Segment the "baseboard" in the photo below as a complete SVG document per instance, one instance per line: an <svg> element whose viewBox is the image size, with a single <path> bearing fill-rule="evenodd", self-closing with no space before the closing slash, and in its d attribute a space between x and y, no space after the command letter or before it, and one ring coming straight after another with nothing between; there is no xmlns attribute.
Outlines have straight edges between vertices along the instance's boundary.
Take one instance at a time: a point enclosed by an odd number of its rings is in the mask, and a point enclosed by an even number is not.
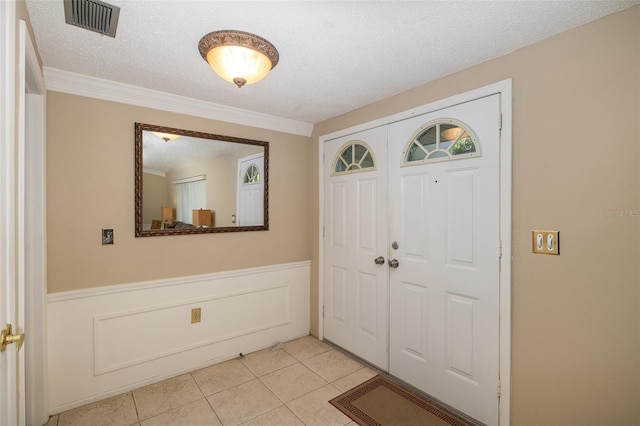
<svg viewBox="0 0 640 426"><path fill-rule="evenodd" d="M268 347L276 343L307 335L310 327L310 261L243 270L69 292L52 294L48 296L49 376L50 414L54 414L213 364ZM191 308L201 307L201 323L191 324Z"/></svg>

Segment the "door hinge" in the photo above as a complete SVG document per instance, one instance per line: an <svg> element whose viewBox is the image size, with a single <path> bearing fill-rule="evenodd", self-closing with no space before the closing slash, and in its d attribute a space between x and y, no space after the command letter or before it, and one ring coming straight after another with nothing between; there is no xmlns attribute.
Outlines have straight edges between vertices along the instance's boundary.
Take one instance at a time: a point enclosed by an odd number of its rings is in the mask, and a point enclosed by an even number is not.
<svg viewBox="0 0 640 426"><path fill-rule="evenodd" d="M502 258L503 251L502 250L502 242L500 239L498 242L498 258Z"/></svg>
<svg viewBox="0 0 640 426"><path fill-rule="evenodd" d="M325 316L325 307L323 304L322 309L322 318L326 317Z"/></svg>
<svg viewBox="0 0 640 426"><path fill-rule="evenodd" d="M503 117L502 113L499 114L498 125L498 130L501 131L502 129L503 124L502 121L503 121L502 118Z"/></svg>
<svg viewBox="0 0 640 426"><path fill-rule="evenodd" d="M501 382L502 381L498 380L497 385L497 397L500 398L501 396Z"/></svg>
<svg viewBox="0 0 640 426"><path fill-rule="evenodd" d="M322 231L322 238L326 237L325 236L325 227L323 224Z"/></svg>

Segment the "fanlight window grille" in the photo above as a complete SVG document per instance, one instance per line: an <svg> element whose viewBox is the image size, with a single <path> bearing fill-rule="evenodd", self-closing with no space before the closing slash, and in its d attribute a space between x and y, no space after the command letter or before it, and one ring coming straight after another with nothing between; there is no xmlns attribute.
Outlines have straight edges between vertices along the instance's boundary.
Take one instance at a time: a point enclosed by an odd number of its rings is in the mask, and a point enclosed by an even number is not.
<svg viewBox="0 0 640 426"><path fill-rule="evenodd" d="M259 169L256 164L251 164L247 169L244 175L243 180L243 184L256 184L260 182L260 174Z"/></svg>
<svg viewBox="0 0 640 426"><path fill-rule="evenodd" d="M467 126L460 122L453 120L447 120L442 122L429 123L418 130L409 141L404 152L403 159L403 165L423 164L423 163L475 157L480 155L480 149L477 139L471 130Z"/></svg>
<svg viewBox="0 0 640 426"><path fill-rule="evenodd" d="M375 161L372 150L362 141L349 141L339 150L333 163L332 175L341 174L361 172L367 171L375 169Z"/></svg>

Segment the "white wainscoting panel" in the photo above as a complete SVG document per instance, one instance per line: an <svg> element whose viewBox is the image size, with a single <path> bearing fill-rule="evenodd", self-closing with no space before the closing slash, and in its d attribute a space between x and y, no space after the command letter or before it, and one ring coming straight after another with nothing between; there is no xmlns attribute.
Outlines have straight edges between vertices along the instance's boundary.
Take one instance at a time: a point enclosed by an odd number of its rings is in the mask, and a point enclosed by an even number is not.
<svg viewBox="0 0 640 426"><path fill-rule="evenodd" d="M168 378L274 345L310 333L310 261L242 270L52 294L48 295L49 371L50 414L54 414ZM191 308L201 308L201 323L191 324Z"/></svg>

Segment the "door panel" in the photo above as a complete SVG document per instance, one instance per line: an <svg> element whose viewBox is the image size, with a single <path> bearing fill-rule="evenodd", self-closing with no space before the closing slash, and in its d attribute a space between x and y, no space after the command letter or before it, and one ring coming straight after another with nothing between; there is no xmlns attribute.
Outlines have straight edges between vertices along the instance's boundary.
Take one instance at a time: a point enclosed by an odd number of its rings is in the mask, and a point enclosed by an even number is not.
<svg viewBox="0 0 640 426"><path fill-rule="evenodd" d="M357 309L358 314L357 323L357 328L359 333L367 335L374 340L377 335L377 310L376 306L377 298L378 279L375 275L361 272L358 275Z"/></svg>
<svg viewBox="0 0 640 426"><path fill-rule="evenodd" d="M428 326L427 314L428 299L427 288L413 283L403 282L400 289L400 299L402 304L399 310L398 314L402 316L401 324L402 328L398 330L394 329L393 334L400 333L398 336L400 344L399 350L403 351L405 355L412 357L417 363L424 363L428 362L428 340L427 332Z"/></svg>
<svg viewBox="0 0 640 426"><path fill-rule="evenodd" d="M477 299L475 299L455 294L447 293L447 321L446 328L447 332L446 339L448 343L446 361L447 371L452 374L456 374L477 384L477 351L474 345L478 337L476 334L476 322Z"/></svg>
<svg viewBox="0 0 640 426"><path fill-rule="evenodd" d="M447 233L446 237L447 247L447 262L448 266L456 265L461 266L472 266L474 261L473 254L474 249L473 245L474 229L474 207L477 207L476 203L476 193L477 183L475 179L477 172L477 170L468 170L456 171L449 173L446 180L450 183L447 193L447 210L446 214L447 222Z"/></svg>
<svg viewBox="0 0 640 426"><path fill-rule="evenodd" d="M347 319L348 281L348 273L347 268L344 268L333 266L331 270L331 281L328 289L331 296L331 308L329 311L330 319L334 322L337 327L342 326L343 327L347 325Z"/></svg>
<svg viewBox="0 0 640 426"><path fill-rule="evenodd" d="M429 218L427 201L428 197L430 175L409 175L401 178L401 192L413 194L413 197L402 197L402 205L399 210L402 215L398 224L397 224L400 234L403 238L406 256L410 257L414 260L419 261L428 261L428 255L427 238Z"/></svg>
<svg viewBox="0 0 640 426"><path fill-rule="evenodd" d="M376 209L377 193L377 183L376 179L363 180L357 181L357 206L358 210L357 215L358 219L358 230L357 239L360 252L365 253L375 254L377 247L377 221L378 213Z"/></svg>
<svg viewBox="0 0 640 426"><path fill-rule="evenodd" d="M347 230L348 226L347 207L347 197L348 193L347 186L344 182L337 182L330 185L332 211L329 231L330 229L329 237L330 236L329 246L334 250L340 249L345 250L347 249Z"/></svg>
<svg viewBox="0 0 640 426"><path fill-rule="evenodd" d="M399 267L390 271L390 373L426 392L436 398L487 424L496 424L498 417L498 384L499 314L498 306L499 272L498 242L499 238L499 96L495 95L392 124L389 130L389 169L390 241L398 241L398 249L391 251L390 257L399 259ZM416 135L416 130L430 127L430 122L454 119L465 124L476 136L480 155L453 157L449 160L402 166L403 155L408 141Z"/></svg>
<svg viewBox="0 0 640 426"><path fill-rule="evenodd" d="M386 371L388 367L388 277L386 262L387 255L387 203L386 199L387 183L385 154L386 150L386 128L376 128L354 135L330 141L325 144L324 180L325 184L324 265L325 270L324 319L324 337L334 343ZM379 157L375 167L351 170L344 173L332 173L342 149L351 145L354 140L368 147L374 160ZM386 263L381 265L374 262L381 255ZM345 162L351 162L351 154L345 156Z"/></svg>

